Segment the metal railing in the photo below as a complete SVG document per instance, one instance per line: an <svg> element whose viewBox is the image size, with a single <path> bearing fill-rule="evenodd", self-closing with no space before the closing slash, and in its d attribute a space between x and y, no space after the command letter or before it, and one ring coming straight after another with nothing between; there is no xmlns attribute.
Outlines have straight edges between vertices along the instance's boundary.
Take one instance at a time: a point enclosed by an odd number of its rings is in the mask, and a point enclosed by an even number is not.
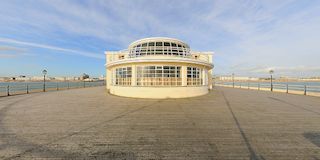
<svg viewBox="0 0 320 160"><path fill-rule="evenodd" d="M4 83L0 84L0 97L7 96L18 95L23 94L27 94L39 92L55 91L71 89L80 88L92 87L101 86L105 85L105 81L101 81L87 82L83 81L81 82L46 82L45 89L43 83L44 82L28 82Z"/></svg>
<svg viewBox="0 0 320 160"><path fill-rule="evenodd" d="M133 52L129 50L124 50L117 52L115 52L109 57L108 62L116 61L118 60L135 58L139 57L150 56L161 56L178 57L185 58L194 59L202 61L208 62L210 61L209 54L208 56L207 52L200 52L188 50L184 49L183 51L179 52L179 50L169 50L169 48L164 48L166 49L161 48L164 50L158 50L160 51L154 50L150 51L146 49L145 50L141 50L138 52ZM141 47L139 48L143 48L145 47Z"/></svg>
<svg viewBox="0 0 320 160"><path fill-rule="evenodd" d="M130 56L131 55L140 55L140 53L147 53L151 54L162 53L160 54L165 53L173 55L180 54L186 56L191 55L191 50L188 48L181 47L159 46L150 46L148 47L136 47L129 49Z"/></svg>
<svg viewBox="0 0 320 160"><path fill-rule="evenodd" d="M320 82L317 86L317 84L310 85L312 84L306 84L300 83L302 84L285 83L276 82L271 85L271 83L269 82L259 82L253 81L255 82L247 81L236 82L228 81L213 81L215 87L216 86L220 86L236 88L249 89L261 90L279 92L290 93L307 95L320 96Z"/></svg>

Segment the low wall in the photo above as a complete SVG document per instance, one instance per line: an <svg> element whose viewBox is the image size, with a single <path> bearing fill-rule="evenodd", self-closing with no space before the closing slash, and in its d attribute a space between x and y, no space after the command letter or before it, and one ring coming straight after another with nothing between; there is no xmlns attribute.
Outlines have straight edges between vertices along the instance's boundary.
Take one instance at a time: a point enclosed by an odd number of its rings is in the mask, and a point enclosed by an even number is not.
<svg viewBox="0 0 320 160"><path fill-rule="evenodd" d="M261 88L255 87L241 86L243 87L235 86L234 88L249 89L257 90L266 91L271 91L270 88L266 88L262 87ZM291 94L295 94L304 95L304 91L293 90L289 90L288 93ZM320 93L319 92L315 92L307 91L306 95L311 96L316 96L320 97ZM285 89L273 89L273 92L276 92L287 93L287 90ZM215 86L219 86L232 88L234 87L231 85L215 84Z"/></svg>
<svg viewBox="0 0 320 160"><path fill-rule="evenodd" d="M129 87L121 86L110 86L109 93L120 96L136 98L151 98L155 99L174 98L183 98L199 96L207 94L209 92L208 87L209 86L191 87L141 87L135 87L127 86Z"/></svg>

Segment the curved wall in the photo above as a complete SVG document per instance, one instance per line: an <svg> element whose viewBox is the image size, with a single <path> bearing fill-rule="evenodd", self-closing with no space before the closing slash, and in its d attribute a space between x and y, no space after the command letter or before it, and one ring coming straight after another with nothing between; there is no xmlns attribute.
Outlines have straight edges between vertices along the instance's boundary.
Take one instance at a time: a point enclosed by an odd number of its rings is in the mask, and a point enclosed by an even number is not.
<svg viewBox="0 0 320 160"><path fill-rule="evenodd" d="M106 52L106 79L107 83L106 87L109 93L120 96L138 98L152 98L156 99L163 98L182 98L200 96L208 93L212 87L211 80L211 72L213 67L212 60L212 54L208 52L191 52L189 45L182 41L174 38L158 37L152 37L138 40L130 44L127 50L116 52Z"/></svg>
<svg viewBox="0 0 320 160"><path fill-rule="evenodd" d="M111 86L109 90L110 93L115 95L134 98L151 98L155 99L174 98L183 98L199 96L207 94L209 91L207 86L185 87L137 87L128 86L130 87L120 86Z"/></svg>

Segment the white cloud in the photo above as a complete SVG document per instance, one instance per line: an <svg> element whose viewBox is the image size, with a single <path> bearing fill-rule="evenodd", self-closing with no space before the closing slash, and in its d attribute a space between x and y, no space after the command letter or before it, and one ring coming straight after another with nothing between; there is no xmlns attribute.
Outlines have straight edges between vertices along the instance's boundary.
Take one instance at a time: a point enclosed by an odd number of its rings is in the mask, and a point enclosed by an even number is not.
<svg viewBox="0 0 320 160"><path fill-rule="evenodd" d="M233 6L235 3L228 4L224 10L220 9L219 13L213 13L210 17L213 23L218 24L236 39L231 45L220 47L217 52L216 69L219 74L229 74L235 72L242 75L249 75L253 76L267 74L266 69L278 66L274 68L279 70L278 74L282 74L314 76L320 74L318 69L320 56L320 46L316 43L320 41L320 33L317 28L320 28L320 21L319 14L320 6L309 4L308 8L303 8L304 4L298 5L302 1L281 1L279 5L276 3L267 3L262 1L258 1L260 4L249 5L247 8L240 5L237 7ZM225 16L224 13L233 7L236 10L230 16L219 18L219 16ZM251 68L259 68L257 72ZM302 7L297 9L296 6ZM252 8L249 6L257 6ZM243 12L238 12L239 9Z"/></svg>
<svg viewBox="0 0 320 160"><path fill-rule="evenodd" d="M34 55L27 52L27 49L23 48L14 47L10 46L0 46L0 58L16 58L24 56L32 56Z"/></svg>
<svg viewBox="0 0 320 160"><path fill-rule="evenodd" d="M166 36L179 38L189 43L194 50L208 50L215 51L216 73L227 74L234 72L245 75L256 74L264 74L261 72L255 72L251 68L268 68L276 66L276 70L283 68L296 68L303 65L306 71L310 75L320 74L318 70L313 68L319 66L318 59L320 59L319 32L320 25L319 2L313 1L285 0L281 1L275 0L225 0L173 1L144 0L132 1L107 1L101 0L80 2L64 0L47 0L17 5L20 1L10 2L3 2L0 8L0 17L3 23L2 27L9 26L6 30L23 35L18 42L13 37L11 43L43 48L95 58L103 58L103 54L96 54L69 49L56 45L48 45L57 43L44 42L47 44L38 43L37 38L44 36L64 37L55 41L65 44L75 44L86 49L96 44L88 40L88 44L82 45L81 40L88 39L100 40L99 50L118 49L123 49L131 42L139 38L154 36ZM295 74L294 70L289 74Z"/></svg>
<svg viewBox="0 0 320 160"><path fill-rule="evenodd" d="M33 43L29 42L14 40L15 39L1 38L0 36L0 42L2 42L12 44L16 44L26 46L41 48L52 50L60 51L65 54L74 54L88 57L95 58L104 59L104 55L103 54L99 54L91 53L80 51L69 49L53 46L49 45Z"/></svg>

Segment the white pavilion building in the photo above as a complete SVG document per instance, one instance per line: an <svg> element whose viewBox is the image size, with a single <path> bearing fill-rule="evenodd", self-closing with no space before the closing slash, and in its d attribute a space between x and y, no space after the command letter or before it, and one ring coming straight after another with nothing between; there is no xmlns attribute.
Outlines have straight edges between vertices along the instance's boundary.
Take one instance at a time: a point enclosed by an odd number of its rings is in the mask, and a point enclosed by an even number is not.
<svg viewBox="0 0 320 160"><path fill-rule="evenodd" d="M213 52L203 52L191 51L189 45L177 39L161 37L155 37L151 38L147 38L135 41L129 45L128 49L119 51L106 51L106 79L107 83L106 87L109 93L120 96L140 98L181 98L198 96L207 94L212 87L211 79L213 66L212 57Z"/></svg>

